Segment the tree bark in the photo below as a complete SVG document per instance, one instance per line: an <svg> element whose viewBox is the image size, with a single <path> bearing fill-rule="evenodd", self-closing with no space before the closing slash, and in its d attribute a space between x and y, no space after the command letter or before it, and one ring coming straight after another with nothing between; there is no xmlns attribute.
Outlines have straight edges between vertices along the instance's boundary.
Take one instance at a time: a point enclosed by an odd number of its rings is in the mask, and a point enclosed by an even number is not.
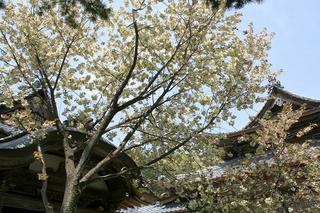
<svg viewBox="0 0 320 213"><path fill-rule="evenodd" d="M83 188L79 183L74 177L70 177L69 181L67 177L65 189L64 196L61 208L61 213L75 213L77 210L77 205L80 197L83 190Z"/></svg>

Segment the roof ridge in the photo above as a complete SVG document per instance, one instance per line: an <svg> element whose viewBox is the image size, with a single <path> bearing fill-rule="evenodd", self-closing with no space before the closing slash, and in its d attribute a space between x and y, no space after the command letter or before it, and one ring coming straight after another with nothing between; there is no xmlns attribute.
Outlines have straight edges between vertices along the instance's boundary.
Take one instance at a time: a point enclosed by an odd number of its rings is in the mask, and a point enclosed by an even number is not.
<svg viewBox="0 0 320 213"><path fill-rule="evenodd" d="M294 93L288 91L284 89L277 86L274 86L272 90L271 94L276 93L285 94L292 97L303 100L310 102L314 102L318 104L320 104L320 99L316 99L304 96Z"/></svg>
<svg viewBox="0 0 320 213"><path fill-rule="evenodd" d="M261 109L255 116L254 118L245 125L243 129L247 129L253 127L253 126L256 122L268 109L272 108L275 103L276 98L280 98L290 100L290 97L294 102L299 103L306 103L312 105L313 107L317 107L320 106L320 100L315 99L299 95L288 91L278 86L273 86L266 101L264 105Z"/></svg>

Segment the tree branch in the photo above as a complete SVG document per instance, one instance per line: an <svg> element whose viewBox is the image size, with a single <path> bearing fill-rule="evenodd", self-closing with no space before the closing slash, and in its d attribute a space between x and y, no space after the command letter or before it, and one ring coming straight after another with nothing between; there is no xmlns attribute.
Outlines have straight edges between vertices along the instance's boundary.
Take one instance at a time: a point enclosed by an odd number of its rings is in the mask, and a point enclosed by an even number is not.
<svg viewBox="0 0 320 213"><path fill-rule="evenodd" d="M104 118L100 127L95 134L88 143L84 150L82 154L78 165L76 169L77 177L79 180L81 176L89 159L91 153L93 148L97 143L100 139L106 128L112 120L118 111L118 101L124 89L127 85L132 75L137 63L138 57L139 37L139 33L137 23L134 16L134 11L133 13L133 25L135 33L135 43L133 61L131 66L126 77L116 92L111 102L111 107L109 111Z"/></svg>
<svg viewBox="0 0 320 213"><path fill-rule="evenodd" d="M183 141L172 148L158 157L152 160L145 165L149 166L163 159L174 152L178 149L180 148L190 141L194 136L199 134L209 127L219 115L223 110L226 104L224 103L220 106L219 110L216 115L211 118L210 122L205 126L201 128L194 133L189 136L184 140Z"/></svg>
<svg viewBox="0 0 320 213"><path fill-rule="evenodd" d="M122 171L116 173L104 175L96 177L95 177L91 179L87 182L84 184L89 184L99 180L104 180L104 181L120 177L120 176L125 175L128 173L142 170L143 169L149 169L153 167L145 166L140 166L138 167L131 168L127 169L123 169Z"/></svg>
<svg viewBox="0 0 320 213"><path fill-rule="evenodd" d="M37 93L37 91L29 81L27 77L24 73L20 64L14 52L14 51L7 38L3 31L1 31L1 33L3 37L5 42L9 48L14 61L15 61L15 62L20 73L28 85L33 91L36 95Z"/></svg>
<svg viewBox="0 0 320 213"><path fill-rule="evenodd" d="M53 87L52 90L53 91L55 90L58 84L58 82L60 78L65 62L69 52L71 48L73 43L75 40L76 36L74 36L70 42L66 47L66 51L65 51L62 61L60 65L60 68L59 68L57 76Z"/></svg>
<svg viewBox="0 0 320 213"><path fill-rule="evenodd" d="M85 183L93 177L93 175L97 173L101 168L109 163L122 152L128 142L136 131L144 121L148 115L149 116L152 112L152 111L158 107L162 100L165 96L170 90L174 80L172 79L164 90L162 94L158 97L157 101L149 108L137 122L132 129L125 137L118 147L117 148L117 149L107 156L83 176L80 181L81 183Z"/></svg>
<svg viewBox="0 0 320 213"><path fill-rule="evenodd" d="M48 213L52 213L54 212L53 207L50 203L47 196L48 174L47 176L46 168L46 164L45 161L43 157L43 154L40 143L38 140L38 150L36 159L40 161L42 165L42 172L40 175L41 178L39 178L42 182L41 195L44 207L45 207L45 212Z"/></svg>
<svg viewBox="0 0 320 213"><path fill-rule="evenodd" d="M112 102L116 107L118 103L118 101L124 89L127 85L132 75L137 63L138 55L139 37L139 33L137 23L135 19L136 18L132 18L134 19L133 23L135 34L135 40L134 55L132 64L129 70L127 75L122 83L116 92L112 101Z"/></svg>

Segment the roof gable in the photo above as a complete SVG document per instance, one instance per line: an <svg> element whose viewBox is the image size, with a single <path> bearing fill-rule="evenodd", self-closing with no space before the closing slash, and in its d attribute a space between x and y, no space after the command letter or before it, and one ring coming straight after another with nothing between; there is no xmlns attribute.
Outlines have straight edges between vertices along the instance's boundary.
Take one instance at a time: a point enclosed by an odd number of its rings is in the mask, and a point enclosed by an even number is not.
<svg viewBox="0 0 320 213"><path fill-rule="evenodd" d="M257 126L260 119L263 118L266 113L270 111L273 113L276 113L280 111L281 107L284 102L290 103L294 106L300 107L304 104L306 105L306 109L311 109L315 108L320 107L320 100L317 100L297 95L289 92L278 87L274 86L271 91L268 99L264 106L254 118L254 119L249 122L244 128L245 129L253 128L253 127Z"/></svg>

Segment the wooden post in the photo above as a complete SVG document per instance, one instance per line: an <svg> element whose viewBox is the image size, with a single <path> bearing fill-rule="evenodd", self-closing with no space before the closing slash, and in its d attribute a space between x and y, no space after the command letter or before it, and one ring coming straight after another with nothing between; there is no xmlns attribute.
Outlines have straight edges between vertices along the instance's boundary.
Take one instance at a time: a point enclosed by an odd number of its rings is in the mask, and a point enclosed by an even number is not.
<svg viewBox="0 0 320 213"><path fill-rule="evenodd" d="M0 213L2 213L3 205L3 198L4 197L0 196Z"/></svg>
<svg viewBox="0 0 320 213"><path fill-rule="evenodd" d="M34 199L26 196L13 194L5 193L0 192L0 202L6 203L5 204L5 206L22 209L34 211L44 212L45 209L41 200ZM77 213L96 213L96 211L89 209L79 208ZM59 209L61 204L57 203L52 203L52 205L55 209ZM2 207L1 203L0 204Z"/></svg>

